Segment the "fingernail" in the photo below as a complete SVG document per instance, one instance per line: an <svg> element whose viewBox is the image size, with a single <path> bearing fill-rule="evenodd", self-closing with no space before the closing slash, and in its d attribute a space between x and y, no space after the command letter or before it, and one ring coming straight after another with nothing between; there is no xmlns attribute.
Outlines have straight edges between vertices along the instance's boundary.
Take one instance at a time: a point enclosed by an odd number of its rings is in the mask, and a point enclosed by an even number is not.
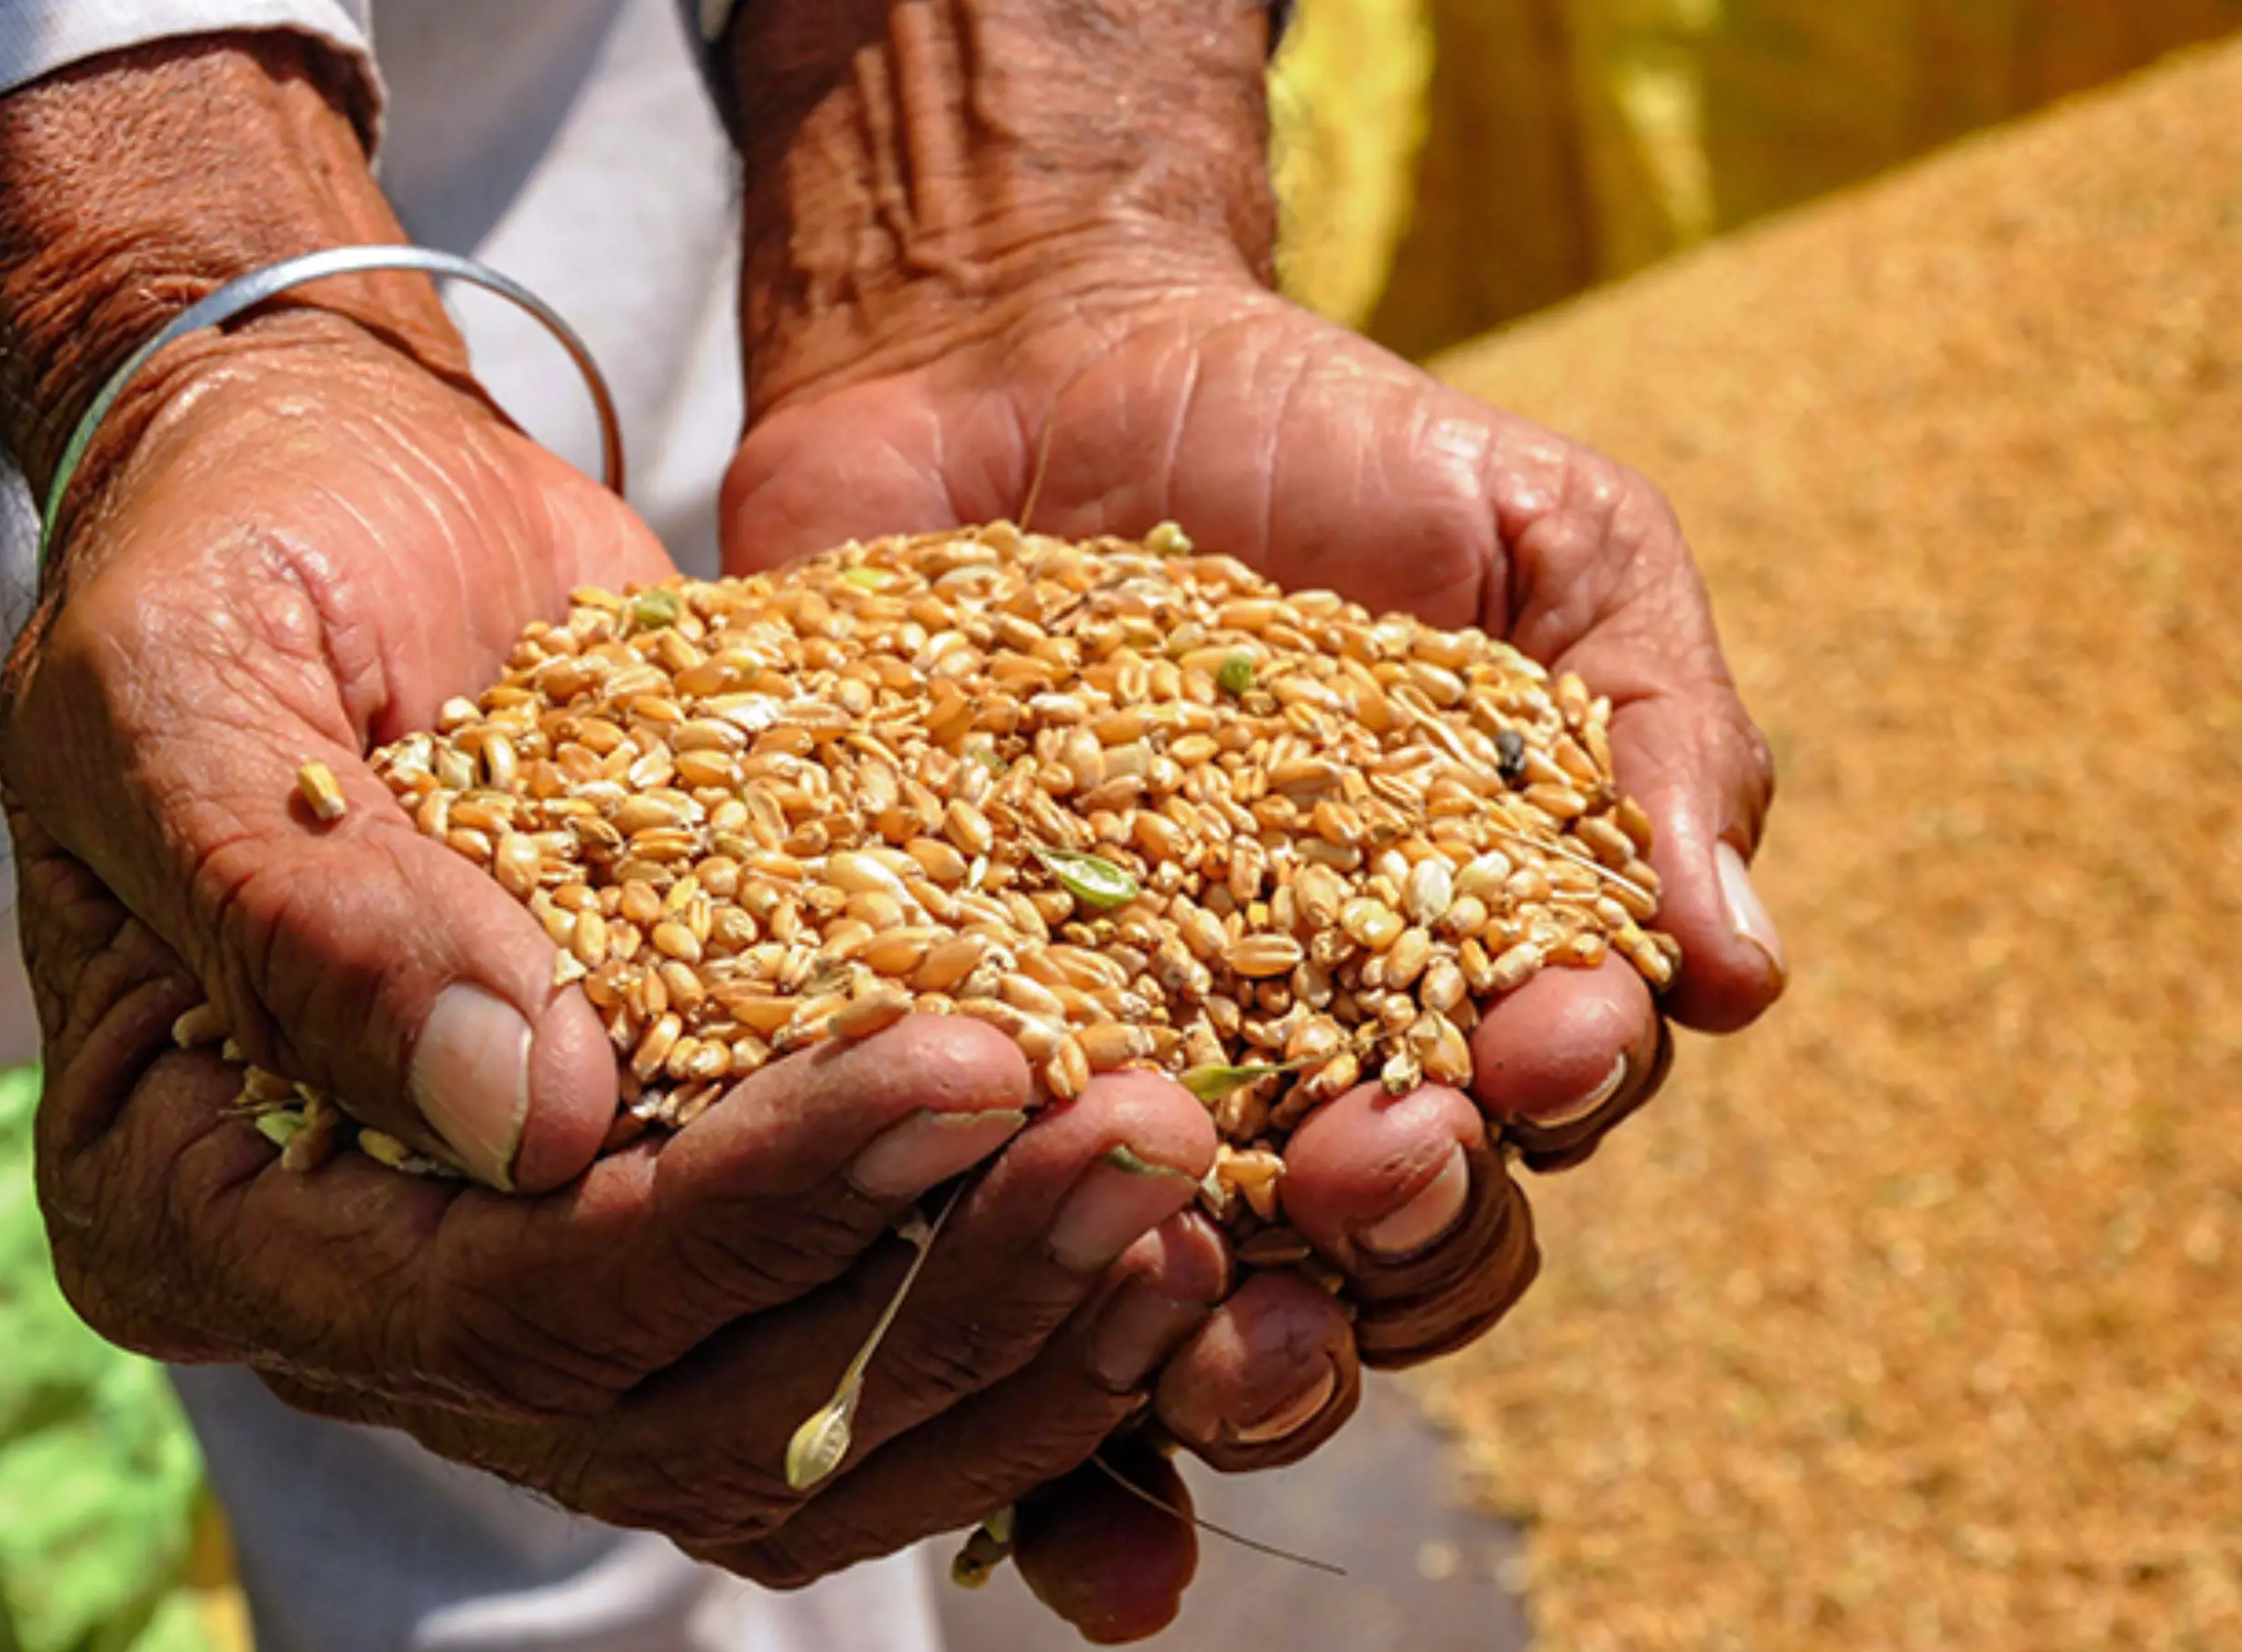
<svg viewBox="0 0 2242 1652"><path fill-rule="evenodd" d="M920 1194L944 1179L972 1168L1002 1147L1025 1124L1027 1114L1020 1110L995 1110L975 1113L920 1112L889 1127L863 1150L846 1174L853 1186L870 1198L887 1200Z"/></svg>
<svg viewBox="0 0 2242 1652"><path fill-rule="evenodd" d="M1209 1304L1181 1301L1133 1283L1124 1288L1105 1310L1092 1337L1090 1359L1093 1374L1100 1383L1116 1393L1138 1387L1213 1311Z"/></svg>
<svg viewBox="0 0 2242 1652"><path fill-rule="evenodd" d="M1337 1385L1337 1372L1327 1364L1320 1378L1263 1418L1249 1425L1234 1427L1229 1431L1231 1440L1239 1444L1252 1445L1273 1442L1291 1435L1317 1416L1331 1400Z"/></svg>
<svg viewBox="0 0 2242 1652"><path fill-rule="evenodd" d="M1629 1069L1627 1056L1623 1052L1616 1058L1612 1068L1604 1080L1582 1096L1555 1109L1533 1113L1525 1116L1525 1122L1543 1129L1554 1129L1576 1123L1594 1114L1616 1093L1625 1081Z"/></svg>
<svg viewBox="0 0 2242 1652"><path fill-rule="evenodd" d="M1049 1241L1051 1253L1064 1266L1081 1272L1102 1268L1117 1257L1130 1244L1195 1198L1198 1183L1185 1173L1173 1177L1146 1174L1101 1161L1085 1172L1068 1198L1052 1228Z"/></svg>
<svg viewBox="0 0 2242 1652"><path fill-rule="evenodd" d="M449 1147L467 1174L504 1191L509 1189L529 1108L529 1060L533 1033L528 1020L509 1004L478 986L459 983L441 991L423 1027L411 1060L408 1087L422 1116Z"/></svg>
<svg viewBox="0 0 2242 1652"><path fill-rule="evenodd" d="M1787 979L1787 968L1779 934L1756 890L1744 857L1733 845L1724 841L1716 848L1716 866L1732 930L1764 954L1779 981Z"/></svg>
<svg viewBox="0 0 2242 1652"><path fill-rule="evenodd" d="M1463 1215L1470 1189L1470 1173L1463 1146L1455 1145L1437 1176L1401 1207L1356 1234L1357 1245L1381 1259L1393 1260L1419 1252L1445 1235Z"/></svg>

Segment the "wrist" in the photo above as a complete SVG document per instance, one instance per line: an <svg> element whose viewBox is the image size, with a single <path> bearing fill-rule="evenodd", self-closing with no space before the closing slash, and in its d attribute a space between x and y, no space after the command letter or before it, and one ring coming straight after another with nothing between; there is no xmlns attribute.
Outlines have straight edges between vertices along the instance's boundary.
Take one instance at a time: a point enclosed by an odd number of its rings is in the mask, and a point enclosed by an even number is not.
<svg viewBox="0 0 2242 1652"><path fill-rule="evenodd" d="M333 245L402 238L368 167L351 113L317 47L284 34L178 40L93 60L0 100L0 429L36 493L43 495L68 435L103 383L125 357L181 311L225 283L291 255ZM386 276L334 279L249 327L278 335L289 311L328 311L325 321L288 323L315 334L365 330L441 372L463 368L463 353L430 285L419 277ZM213 335L167 348L105 421L75 493L90 499L184 369L227 353L233 341Z"/></svg>
<svg viewBox="0 0 2242 1652"><path fill-rule="evenodd" d="M1204 281L1268 282L1275 219L1266 165L1268 7L1257 0L752 0L729 46L746 179L743 320L750 408L756 413L825 384L915 366L979 338L996 338L1051 297Z"/></svg>

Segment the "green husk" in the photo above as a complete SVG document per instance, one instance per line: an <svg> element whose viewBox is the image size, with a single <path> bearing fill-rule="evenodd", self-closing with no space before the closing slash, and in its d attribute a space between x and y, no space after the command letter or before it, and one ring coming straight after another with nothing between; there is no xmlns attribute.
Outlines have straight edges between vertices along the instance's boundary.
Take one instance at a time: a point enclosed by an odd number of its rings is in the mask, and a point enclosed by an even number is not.
<svg viewBox="0 0 2242 1652"><path fill-rule="evenodd" d="M1264 1078L1295 1071L1308 1063L1297 1061L1286 1063L1232 1066L1212 1064L1191 1069L1180 1076L1179 1082L1203 1103L1212 1104L1236 1090Z"/></svg>
<svg viewBox="0 0 2242 1652"><path fill-rule="evenodd" d="M1083 904L1100 910L1112 910L1127 905L1137 898L1142 892L1135 877L1121 866L1094 854L1038 845L1032 851L1061 886Z"/></svg>
<svg viewBox="0 0 2242 1652"><path fill-rule="evenodd" d="M633 599L631 610L634 624L641 630L660 629L675 624L684 612L684 603L680 592L667 587L657 587L641 592Z"/></svg>

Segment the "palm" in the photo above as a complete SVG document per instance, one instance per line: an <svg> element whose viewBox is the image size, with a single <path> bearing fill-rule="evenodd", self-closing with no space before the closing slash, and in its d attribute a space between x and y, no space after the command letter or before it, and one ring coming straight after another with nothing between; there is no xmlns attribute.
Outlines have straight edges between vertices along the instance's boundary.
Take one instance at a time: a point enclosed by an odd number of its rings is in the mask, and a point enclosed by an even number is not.
<svg viewBox="0 0 2242 1652"><path fill-rule="evenodd" d="M32 834L21 866L26 904L77 911L93 959L129 910L217 997L244 1040L267 1062L356 1097L388 1087L332 1038L380 999L375 984L411 971L461 973L464 944L428 920L431 909L481 913L522 929L525 958L539 934L471 865L419 839L359 760L368 745L432 723L443 701L490 681L524 624L562 614L572 584L661 578L669 563L624 504L386 350L354 350L310 363L245 353L136 454L112 508L72 548L71 589L10 708L6 773L27 812L49 830ZM308 838L287 814L298 766L314 755L330 764L362 814L344 831ZM101 910L71 907L62 889L99 889ZM262 982L242 979L240 958L256 959ZM376 1116L405 1117L375 1094Z"/></svg>
<svg viewBox="0 0 2242 1652"><path fill-rule="evenodd" d="M1715 832L1756 833L1756 737L1728 688L1700 586L1671 516L1649 489L1579 448L1440 386L1411 365L1257 288L1240 285L1057 303L1005 339L779 404L751 427L726 484L727 562L742 572L854 538L1031 515L1033 527L1079 536L1136 533L1172 517L1206 548L1234 553L1289 588L1332 587L1376 610L1406 609L1443 626L1481 625L1614 695L1620 777L1659 821L1671 923L1696 956L1695 975L1666 1006L1705 1026L1739 1025L1771 998L1763 966L1736 950L1710 866ZM1322 1113L1287 1147L1287 1214L1354 1273L1352 1338L1366 1364L1405 1364L1456 1346L1500 1316L1523 1281L1514 1257L1501 1260L1503 1199L1475 1196L1461 1223L1398 1264L1362 1255L1354 1240L1461 1146L1483 1190L1503 1186L1475 1113L1460 1095L1426 1091L1397 1107L1360 1092ZM1662 1033L1641 982L1618 967L1547 973L1488 1010L1475 1038L1475 1099L1496 1115L1545 1112L1594 1092L1605 1099L1554 1158L1562 1160L1650 1093L1663 1074ZM1162 1422L1220 1467L1268 1462L1194 1426L1211 1405L1170 1396L1233 1394L1252 1374L1207 1357L1203 1344L1183 1354L1162 1387ZM1299 1456L1344 1418L1343 1403L1279 1451ZM1084 1480L1058 1506L1092 1505L1102 1488ZM1106 1569L1083 1556L1077 1573L1115 1586ZM1313 1313L1301 1307L1296 1334L1313 1346Z"/></svg>
<svg viewBox="0 0 2242 1652"><path fill-rule="evenodd" d="M1466 430L1428 429L1424 376L1364 341L1257 290L1199 294L1141 314L1102 319L1074 311L1003 351L947 358L906 375L858 384L775 413L750 436L732 481L734 560L763 564L852 535L1018 516L1033 495L1037 527L1078 534L1137 530L1166 516L1293 586L1334 585L1377 607L1406 607L1453 625L1479 619L1482 577L1494 550L1491 524L1472 493L1481 480L1446 440L1486 441L1493 413L1456 397Z"/></svg>
<svg viewBox="0 0 2242 1652"><path fill-rule="evenodd" d="M735 569L767 566L847 538L1018 516L1033 501L1035 527L1075 534L1141 531L1164 516L1291 587L1331 586L1375 609L1406 609L1442 625L1481 625L1551 666L1575 669L1619 705L1614 742L1624 784L1642 797L1662 831L1658 864L1669 881L1668 921L1692 951L1692 966L1666 1007L1683 1021L1722 1029L1747 1022L1774 994L1764 957L1738 948L1712 865L1717 839L1755 840L1768 789L1763 747L1730 686L1701 584L1671 514L1648 484L1580 447L1446 387L1391 354L1260 289L1238 285L1050 307L1050 317L993 343L779 406L753 427L727 481L727 558Z"/></svg>

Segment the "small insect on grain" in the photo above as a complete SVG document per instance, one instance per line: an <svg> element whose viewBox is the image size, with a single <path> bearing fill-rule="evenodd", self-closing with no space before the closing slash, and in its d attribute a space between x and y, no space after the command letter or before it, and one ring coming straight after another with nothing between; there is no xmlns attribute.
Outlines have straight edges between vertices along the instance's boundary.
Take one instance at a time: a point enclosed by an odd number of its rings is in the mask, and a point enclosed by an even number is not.
<svg viewBox="0 0 2242 1652"><path fill-rule="evenodd" d="M1198 1179L1181 1168L1152 1160L1139 1154L1127 1145L1116 1145L1106 1149L1101 1157L1103 1161L1129 1175L1143 1178L1179 1179L1189 1182Z"/></svg>
<svg viewBox="0 0 2242 1652"><path fill-rule="evenodd" d="M1527 777L1527 743L1517 730L1506 727L1497 731L1494 737L1498 761L1498 774L1506 783L1514 788L1523 784Z"/></svg>

